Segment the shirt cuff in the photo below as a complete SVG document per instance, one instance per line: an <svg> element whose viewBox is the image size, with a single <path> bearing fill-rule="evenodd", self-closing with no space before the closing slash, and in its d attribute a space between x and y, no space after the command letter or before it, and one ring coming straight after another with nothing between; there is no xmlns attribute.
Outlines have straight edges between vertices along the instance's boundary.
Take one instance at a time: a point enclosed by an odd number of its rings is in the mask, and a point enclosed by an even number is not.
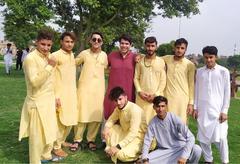
<svg viewBox="0 0 240 164"><path fill-rule="evenodd" d="M221 111L222 113L227 114L228 114L228 108L223 108Z"/></svg>

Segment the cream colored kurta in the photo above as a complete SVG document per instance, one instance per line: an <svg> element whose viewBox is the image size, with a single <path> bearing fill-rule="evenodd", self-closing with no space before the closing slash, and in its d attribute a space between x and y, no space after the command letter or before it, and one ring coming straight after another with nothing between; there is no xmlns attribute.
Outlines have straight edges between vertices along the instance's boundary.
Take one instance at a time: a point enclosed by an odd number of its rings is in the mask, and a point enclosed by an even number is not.
<svg viewBox="0 0 240 164"><path fill-rule="evenodd" d="M120 145L121 149L116 155L117 156L112 157L113 162L116 162L116 158L124 162L127 161L132 161L137 159L141 152L144 137L145 131L146 133L147 126L144 114L141 108L135 104L131 102L128 102L126 106L121 110L117 108L114 109L114 111L107 121L105 125L105 127L110 128L110 137L108 138L106 143L107 145L106 149L107 149L112 146L116 146L118 144ZM120 124L115 124L118 120Z"/></svg>
<svg viewBox="0 0 240 164"><path fill-rule="evenodd" d="M78 115L77 108L77 99L76 78L76 70L75 61L73 53L68 53L61 49L50 55L52 56L56 59L57 63L54 73L55 73L55 90L56 98L60 98L61 103L61 107L59 110L59 118L61 123L66 126L76 125L78 117L76 116Z"/></svg>
<svg viewBox="0 0 240 164"><path fill-rule="evenodd" d="M173 55L167 55L163 57L163 58L166 64L167 76L167 82L165 90L165 96L167 97L168 101L168 111L175 113L178 116L186 123L187 121L187 108L188 104L192 104L193 106L194 94L194 84L195 66L191 61L185 58L179 61L175 61Z"/></svg>
<svg viewBox="0 0 240 164"><path fill-rule="evenodd" d="M138 92L142 91L151 94L155 94L156 96L163 95L165 86L166 86L166 81L165 64L162 58L156 56L156 58L152 59L151 63L145 61L145 57L138 63L136 64L134 81L135 87L137 91ZM136 99L136 104L137 104L144 110L146 118L147 124L154 117L156 113L153 109L153 107L152 103L150 103L144 100L137 94Z"/></svg>
<svg viewBox="0 0 240 164"><path fill-rule="evenodd" d="M46 141L46 144L51 143L56 140L56 131L57 123L56 119L55 100L53 82L53 75L52 73L53 67L47 64L47 60L44 57L38 50L35 50L29 54L25 60L23 66L24 70L27 89L27 96L26 96L22 111L21 118L19 134L19 140L25 137L29 137L29 131L32 131L29 128L29 113L28 113L31 109L35 109L38 111L43 128L44 132L44 136Z"/></svg>
<svg viewBox="0 0 240 164"><path fill-rule="evenodd" d="M83 51L77 56L76 60L76 64L79 65L83 64L80 77L78 83L77 95L78 97L78 103L79 117L78 122L86 123L91 122L100 122L102 121L103 111L103 103L105 88L105 83L104 70L107 66L108 62L107 61L107 57L106 53L102 51L98 53L94 53L89 49Z"/></svg>

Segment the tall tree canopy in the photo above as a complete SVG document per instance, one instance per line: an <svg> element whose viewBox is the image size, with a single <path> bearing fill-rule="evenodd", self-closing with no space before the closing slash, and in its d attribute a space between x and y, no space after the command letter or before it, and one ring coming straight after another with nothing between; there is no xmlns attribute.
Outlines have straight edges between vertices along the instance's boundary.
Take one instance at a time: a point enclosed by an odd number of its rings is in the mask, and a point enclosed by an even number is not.
<svg viewBox="0 0 240 164"><path fill-rule="evenodd" d="M78 41L77 47L81 50L86 48L88 42L87 39L91 32L96 31L100 31L104 34L105 50L109 51L113 48L118 37L123 33L129 33L133 38L134 42L134 46L138 48L141 47L144 36L144 33L152 17L152 16L161 15L164 17L183 16L188 16L199 13L198 6L202 0L180 0L176 1L162 0L131 0L127 1L115 0L0 0L1 5L4 5L6 8L3 13L5 17L4 30L7 39L16 43L17 46L21 46L34 39L36 34L37 29L38 29L46 24L46 22L51 22L59 26L59 32L62 29L69 31L73 31L77 35Z"/></svg>

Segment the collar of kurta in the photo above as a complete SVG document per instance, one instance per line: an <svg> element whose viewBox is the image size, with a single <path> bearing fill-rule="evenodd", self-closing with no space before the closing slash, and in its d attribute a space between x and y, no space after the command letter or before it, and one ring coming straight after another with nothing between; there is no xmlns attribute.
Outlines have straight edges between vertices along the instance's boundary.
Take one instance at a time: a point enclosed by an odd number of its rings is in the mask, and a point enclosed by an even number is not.
<svg viewBox="0 0 240 164"><path fill-rule="evenodd" d="M48 55L43 55L41 52L36 49L35 48L36 53L42 58L44 58L44 59L49 57L50 53L46 54Z"/></svg>
<svg viewBox="0 0 240 164"><path fill-rule="evenodd" d="M63 49L59 49L61 50L63 54L70 55L73 53L71 52L69 53L63 50Z"/></svg>
<svg viewBox="0 0 240 164"><path fill-rule="evenodd" d="M125 56L124 58L120 51L118 52L120 57L123 59L125 59L129 57L129 55L133 52L129 51L128 52Z"/></svg>
<svg viewBox="0 0 240 164"><path fill-rule="evenodd" d="M214 70L218 68L218 64L216 63L214 67L210 69L209 67L208 69L206 65L205 64L205 69L208 70Z"/></svg>
<svg viewBox="0 0 240 164"><path fill-rule="evenodd" d="M164 119L159 118L157 115L156 115L159 120L162 121L163 121L168 117L169 113L168 111Z"/></svg>
<svg viewBox="0 0 240 164"><path fill-rule="evenodd" d="M180 63L184 62L185 58L186 57L181 58L180 60L176 60L174 59L174 55L172 55L173 57L172 58L174 62L179 62Z"/></svg>

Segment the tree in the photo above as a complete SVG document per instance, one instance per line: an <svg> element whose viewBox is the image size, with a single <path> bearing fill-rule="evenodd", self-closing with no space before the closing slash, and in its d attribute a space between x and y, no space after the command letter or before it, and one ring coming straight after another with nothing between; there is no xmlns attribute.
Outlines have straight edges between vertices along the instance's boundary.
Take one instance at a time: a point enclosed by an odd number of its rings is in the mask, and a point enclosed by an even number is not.
<svg viewBox="0 0 240 164"><path fill-rule="evenodd" d="M227 62L228 66L231 68L238 68L239 70L240 66L240 55L235 55L233 56L229 56Z"/></svg>
<svg viewBox="0 0 240 164"><path fill-rule="evenodd" d="M158 56L171 55L173 54L174 46L175 41L171 41L170 43L165 43L160 45L157 50L157 54Z"/></svg>
<svg viewBox="0 0 240 164"><path fill-rule="evenodd" d="M51 18L51 21L61 27L57 30L63 29L75 32L78 39L77 47L81 50L87 47L88 39L87 39L91 32L96 31L100 31L104 34L105 50L110 51L114 46L119 36L123 33L129 33L133 38L135 48L140 48L144 37L144 33L152 16L161 15L165 17L182 16L188 16L199 13L198 4L203 0L180 0L176 1L162 0L133 0L129 1L109 0L32 0L0 0L7 6L7 10L10 10L19 20L23 19L25 21L22 21L24 25L33 25L35 29ZM22 26L16 26L13 22L5 24L4 29L8 26L15 26L16 29L22 28ZM7 38L9 38L14 42L10 30L5 30ZM19 8L24 11L25 15L30 15L26 22L24 17L20 11L19 13ZM8 12L5 12L5 17L7 23L8 19ZM33 7L26 3L34 4ZM155 10L157 6L159 10Z"/></svg>

